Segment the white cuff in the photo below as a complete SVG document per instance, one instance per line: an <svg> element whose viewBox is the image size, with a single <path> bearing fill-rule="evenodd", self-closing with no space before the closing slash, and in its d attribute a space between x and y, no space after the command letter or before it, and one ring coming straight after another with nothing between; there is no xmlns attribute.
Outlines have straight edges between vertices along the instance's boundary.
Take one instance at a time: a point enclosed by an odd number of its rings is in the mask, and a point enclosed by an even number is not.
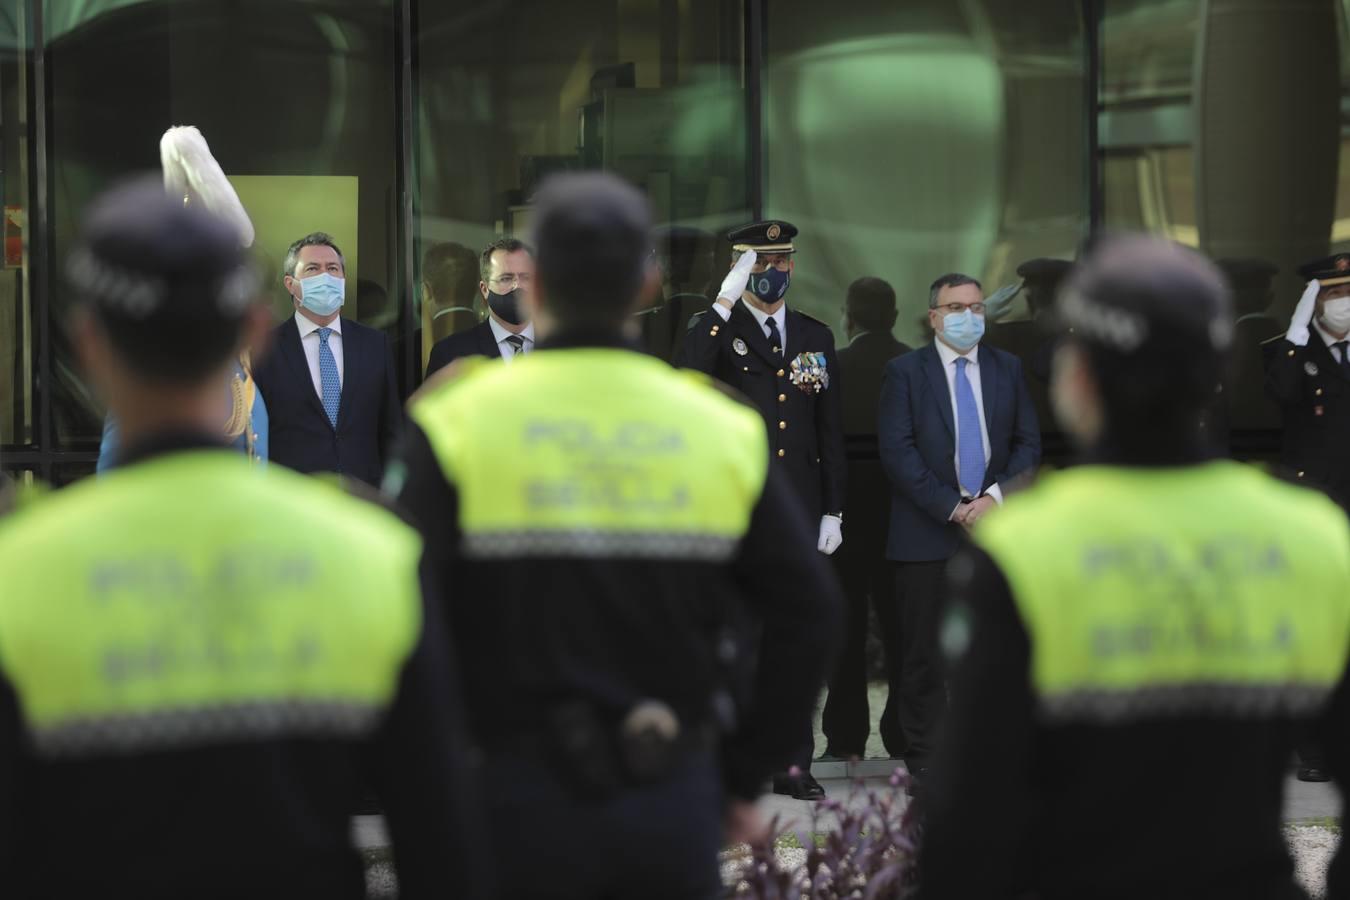
<svg viewBox="0 0 1350 900"><path fill-rule="evenodd" d="M731 309L730 309L719 302L714 302L713 309L721 318L724 322L729 320L731 313Z"/></svg>
<svg viewBox="0 0 1350 900"><path fill-rule="evenodd" d="M996 504L1003 505L1004 499L1000 486L997 484L992 484L985 493L995 500Z"/></svg>

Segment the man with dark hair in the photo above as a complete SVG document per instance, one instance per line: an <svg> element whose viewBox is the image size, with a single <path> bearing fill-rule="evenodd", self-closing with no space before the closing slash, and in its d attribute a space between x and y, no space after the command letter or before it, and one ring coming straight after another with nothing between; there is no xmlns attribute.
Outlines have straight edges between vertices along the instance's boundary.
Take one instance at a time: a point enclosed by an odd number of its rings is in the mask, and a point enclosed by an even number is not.
<svg viewBox="0 0 1350 900"><path fill-rule="evenodd" d="M901 661L900 724L905 737L905 762L911 774L922 779L932 758L935 728L945 708L945 687L938 654L937 619L946 564L964 540L964 533L1004 499L1004 493L1032 477L1040 460L1040 432L1018 358L982 344L985 305L978 280L953 272L936 279L929 288L929 320L936 336L934 342L887 363L879 406L878 438L880 457L892 487L887 557L896 563L896 599Z"/></svg>
<svg viewBox="0 0 1350 900"><path fill-rule="evenodd" d="M786 473L811 527L817 529L817 550L830 556L843 544L843 510L846 467L842 421L842 379L835 352L835 340L827 325L785 304L795 267L797 228L789 222L769 220L736 228L726 236L732 247L732 263L713 304L695 320L685 339L677 364L710 374L746 396L759 409L768 431L771 463ZM825 792L810 773L814 736L811 728L805 730L791 769L774 777L774 792L809 800L822 800Z"/></svg>
<svg viewBox="0 0 1350 900"><path fill-rule="evenodd" d="M533 222L539 278L525 300L540 333L540 350L506 367L472 358L423 388L412 404L407 455L388 483L420 523L447 585L472 723L489 757L484 787L492 807L484 825L496 849L503 898L595 897L710 898L722 895L717 855L725 835L735 842L753 830L753 799L770 772L786 765L812 708L837 631L838 591L779 469L771 465L761 417L696 373L680 372L638 350L624 335L635 311L658 283L650 261L649 211L640 193L611 175L556 175L536 193ZM740 667L732 631L746 609L765 621L752 704L737 710L728 683Z"/></svg>
<svg viewBox="0 0 1350 900"><path fill-rule="evenodd" d="M1343 785L1350 768L1350 641L1350 530L1343 512L1321 495L1273 480L1254 467L1212 458L1198 422L1230 353L1234 324L1228 292L1217 268L1193 251L1153 237L1108 238L1073 273L1059 304L1064 338L1055 360L1051 392L1057 416L1089 463L1055 473L982 524L948 569L952 599L941 624L942 645L950 666L952 707L926 799L928 818L920 871L923 896L1077 898L1291 898L1307 895L1296 885L1281 822L1286 768L1301 725L1318 723L1328 744L1328 763ZM1346 897L1344 842L1329 875L1327 897Z"/></svg>
<svg viewBox="0 0 1350 900"><path fill-rule="evenodd" d="M0 529L0 776L0 867L7 897L363 897L363 861L352 846L350 810L369 776L374 779L389 824L401 897L489 896L482 883L468 798L457 697L438 605L416 532L381 509L276 466L257 470L228 446L220 426L220 387L242 350L266 337L270 321L236 231L226 221L166 193L157 178L112 190L92 204L67 270L79 306L70 329L85 369L121 425L122 450L113 469L12 514Z"/></svg>
<svg viewBox="0 0 1350 900"><path fill-rule="evenodd" d="M870 726L867 692L867 666L866 651L870 606L877 611L890 690L879 727L885 749L895 759L903 755L905 744L898 713L900 661L893 601L893 574L885 553L889 490L880 461L861 455L849 460L845 506L849 511L849 539L833 558L847 599L845 641L831 680L821 722L828 745L821 759L842 760L864 757ZM843 428L848 441L874 442L877 431L877 414L883 371L889 361L911 350L891 334L898 314L894 289L883 279L862 276L848 286L840 328L850 343L838 352L843 379Z"/></svg>
<svg viewBox="0 0 1350 900"><path fill-rule="evenodd" d="M317 231L292 243L285 257L283 282L295 306L295 314L275 329L272 350L256 367L254 376L269 409L269 460L303 473L332 472L374 485L379 482L403 420L397 392L396 368L387 335L339 315L345 301L345 259L330 236Z"/></svg>
<svg viewBox="0 0 1350 900"><path fill-rule="evenodd" d="M532 289L535 272L534 252L528 244L516 238L501 238L488 245L479 256L479 289L488 309L488 318L472 328L449 336L441 340L432 348L426 374L428 378L457 359L469 356L500 358L508 362L535 349L535 330L524 301Z"/></svg>

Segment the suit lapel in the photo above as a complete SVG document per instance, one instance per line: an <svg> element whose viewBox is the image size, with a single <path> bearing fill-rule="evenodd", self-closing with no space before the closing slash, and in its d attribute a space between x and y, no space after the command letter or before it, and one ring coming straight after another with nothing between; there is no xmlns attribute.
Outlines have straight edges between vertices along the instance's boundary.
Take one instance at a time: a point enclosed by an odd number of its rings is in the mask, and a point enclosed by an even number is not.
<svg viewBox="0 0 1350 900"><path fill-rule="evenodd" d="M351 413L350 409L355 403L355 379L358 375L363 357L364 341L350 321L345 321L343 333L341 337L343 353L343 374L336 428L340 428Z"/></svg>
<svg viewBox="0 0 1350 900"><path fill-rule="evenodd" d="M292 371L292 376L299 389L316 413L327 423L327 415L323 408L321 400L315 390L307 358L301 340L297 323L293 317L281 326L281 349Z"/></svg>
<svg viewBox="0 0 1350 900"><path fill-rule="evenodd" d="M728 325L735 325L738 334L743 335L750 347L770 365L776 368L784 367L785 359L774 352L763 329L742 300L734 306Z"/></svg>
<svg viewBox="0 0 1350 900"><path fill-rule="evenodd" d="M802 315L788 308L785 313L787 336L786 359L789 363L806 350L805 329ZM822 347L820 351L826 349Z"/></svg>
<svg viewBox="0 0 1350 900"><path fill-rule="evenodd" d="M916 352L924 354L923 368L932 398L951 437L954 448L956 434L950 394L941 358L933 344L928 344Z"/></svg>
<svg viewBox="0 0 1350 900"><path fill-rule="evenodd" d="M489 321L485 319L479 326L478 341L480 352L489 359L503 358L502 350L497 342Z"/></svg>

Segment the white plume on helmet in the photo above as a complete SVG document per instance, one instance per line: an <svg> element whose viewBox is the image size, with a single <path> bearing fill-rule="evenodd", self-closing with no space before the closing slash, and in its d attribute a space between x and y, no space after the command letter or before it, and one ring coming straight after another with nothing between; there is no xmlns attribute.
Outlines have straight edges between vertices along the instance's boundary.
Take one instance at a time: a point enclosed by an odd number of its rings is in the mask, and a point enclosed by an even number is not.
<svg viewBox="0 0 1350 900"><path fill-rule="evenodd" d="M232 223L238 230L241 248L251 246L255 237L254 227L238 196L211 152L201 132L195 126L176 126L168 129L161 138L160 149L165 188L171 196L183 197L187 202L199 202L208 210Z"/></svg>

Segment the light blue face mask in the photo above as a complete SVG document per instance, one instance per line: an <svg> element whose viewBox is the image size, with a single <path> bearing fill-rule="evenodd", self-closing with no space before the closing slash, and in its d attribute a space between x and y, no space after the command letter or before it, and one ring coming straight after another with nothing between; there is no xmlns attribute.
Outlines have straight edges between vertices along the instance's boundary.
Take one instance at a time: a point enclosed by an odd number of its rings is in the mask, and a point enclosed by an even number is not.
<svg viewBox="0 0 1350 900"><path fill-rule="evenodd" d="M343 306L345 294L345 279L326 273L323 273L298 280L302 291L301 303L304 307L320 317L330 316Z"/></svg>
<svg viewBox="0 0 1350 900"><path fill-rule="evenodd" d="M981 339L985 330L985 316L977 315L968 309L961 313L949 313L944 316L942 337L951 346L963 354L975 347Z"/></svg>

